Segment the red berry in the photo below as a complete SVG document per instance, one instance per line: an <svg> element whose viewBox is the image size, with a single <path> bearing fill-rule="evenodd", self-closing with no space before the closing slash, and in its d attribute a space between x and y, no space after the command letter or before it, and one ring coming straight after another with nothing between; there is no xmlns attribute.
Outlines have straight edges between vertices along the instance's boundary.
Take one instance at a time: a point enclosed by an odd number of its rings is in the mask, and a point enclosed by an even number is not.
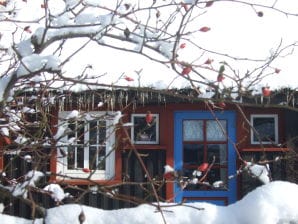
<svg viewBox="0 0 298 224"><path fill-rule="evenodd" d="M279 74L281 70L282 69L275 68L275 73Z"/></svg>
<svg viewBox="0 0 298 224"><path fill-rule="evenodd" d="M217 81L220 82L222 82L225 78L223 74L219 74L217 77Z"/></svg>
<svg viewBox="0 0 298 224"><path fill-rule="evenodd" d="M198 30L202 32L207 32L211 30L211 28L209 27L203 26L205 27L202 27Z"/></svg>
<svg viewBox="0 0 298 224"><path fill-rule="evenodd" d="M184 9L186 12L188 9L188 5L186 3L182 2L181 1L181 5Z"/></svg>
<svg viewBox="0 0 298 224"><path fill-rule="evenodd" d="M173 172L166 172L168 173L164 173L163 177L167 180L173 180L174 179L174 175Z"/></svg>
<svg viewBox="0 0 298 224"><path fill-rule="evenodd" d="M257 12L257 14L259 17L263 17L264 13L262 11L258 11L260 12Z"/></svg>
<svg viewBox="0 0 298 224"><path fill-rule="evenodd" d="M213 5L214 1L207 1L205 7L209 7Z"/></svg>
<svg viewBox="0 0 298 224"><path fill-rule="evenodd" d="M225 108L226 106L227 105L223 102L219 102L218 105L220 108Z"/></svg>
<svg viewBox="0 0 298 224"><path fill-rule="evenodd" d="M91 172L89 168L83 168L82 171L86 173L90 173Z"/></svg>
<svg viewBox="0 0 298 224"><path fill-rule="evenodd" d="M187 75L191 72L192 68L189 66L185 67L184 67L182 71L182 75Z"/></svg>
<svg viewBox="0 0 298 224"><path fill-rule="evenodd" d="M27 33L32 33L31 28L30 30L30 26L26 26L25 28L24 26L24 31L29 32Z"/></svg>
<svg viewBox="0 0 298 224"><path fill-rule="evenodd" d="M134 81L134 79L130 77L126 76L123 78L127 81Z"/></svg>
<svg viewBox="0 0 298 224"><path fill-rule="evenodd" d="M181 50L182 49L186 47L186 43L182 43L180 46Z"/></svg>
<svg viewBox="0 0 298 224"><path fill-rule="evenodd" d="M204 64L211 64L213 61L213 59L209 59L209 57L205 62Z"/></svg>

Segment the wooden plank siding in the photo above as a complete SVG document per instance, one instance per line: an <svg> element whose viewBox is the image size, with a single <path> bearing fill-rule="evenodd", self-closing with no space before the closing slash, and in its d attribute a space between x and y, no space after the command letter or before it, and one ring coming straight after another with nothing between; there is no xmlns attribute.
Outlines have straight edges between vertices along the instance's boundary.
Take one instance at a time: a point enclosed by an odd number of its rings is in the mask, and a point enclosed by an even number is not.
<svg viewBox="0 0 298 224"><path fill-rule="evenodd" d="M51 110L51 120L50 118L52 132L56 134L59 110L72 110L76 109L81 111L100 110L121 110L124 115L123 122L131 122L131 114L140 113L145 114L149 110L154 114L159 114L159 142L156 144L136 144L132 146L130 144L121 142L117 147L116 151L115 178L110 183L115 185L115 189L121 195L129 197L140 203L145 202L151 202L156 200L150 185L143 169L132 149L134 146L140 154L145 166L152 178L160 182L160 185L156 185L156 189L161 200L171 201L174 197L174 190L173 183L162 184L165 163L174 167L174 141L175 137L174 128L174 115L175 111L207 111L210 109L202 99L196 99L191 92L183 98L174 97L176 93L165 95L157 93L152 93L142 94L137 92L133 93L123 91L121 99L117 100L117 96L112 94L98 95L103 102L110 97L115 97L110 102L119 102L118 106L112 105L108 105L101 108L96 107L91 94L85 93L85 95L72 97L76 94L71 95L60 105L58 102L55 108ZM248 160L252 159L259 160L266 153L268 159L272 159L283 154L287 146L265 145L269 149L264 150L260 145L254 145L250 143L250 128L236 106L232 104L226 103L226 107L222 109L214 109L219 111L225 110L236 111L236 140L235 144L243 159ZM102 194L93 192L82 194L83 191L90 186L76 180L68 183L78 185L79 189L67 187L67 182L63 183L62 187L66 187L65 191L70 193L75 198L65 200L64 203L79 203L103 209L114 209L132 207L138 205L129 200L125 201L118 199L114 199ZM279 140L280 143L286 143L289 138L298 135L298 120L297 111L292 111L279 108L269 107L259 105L254 107L250 104L249 106L241 105L243 112L249 121L251 114L277 114L279 118L278 128ZM17 178L22 176L32 169L35 163L29 163L20 157L23 155L4 154L2 160L0 147L0 166L6 166L5 172L8 178ZM4 202L6 207L4 213L30 218L31 214L31 208L23 203L18 199L6 198ZM237 176L238 188L238 199L242 198L245 194L253 189L260 184L257 180L247 176ZM55 149L45 149L46 153L51 156L38 167L38 170L45 172L50 171L56 172ZM283 180L287 178L286 168L286 161L281 161L270 165L274 173L272 177L275 181L279 179ZM33 193L34 200L46 208L54 207L55 203L50 196L38 193ZM125 104L126 94L132 94L127 97L136 100L136 104ZM49 180L49 176L40 182L40 187L44 187ZM122 137L123 133L119 132L120 136L116 139L122 141ZM50 182L56 181L55 177L51 176ZM265 104L266 102L270 99L265 99ZM254 99L251 99L254 105ZM79 197L79 201L75 200Z"/></svg>
<svg viewBox="0 0 298 224"><path fill-rule="evenodd" d="M122 151L123 169L122 178L124 181L117 189L120 195L125 195L129 197L135 197L137 201L145 203L148 202L156 201L149 184L140 185L148 181L141 167L139 162L134 154L128 150ZM68 188L64 190L74 196L74 199L65 199L65 203L79 203L102 209L114 209L132 207L138 205L133 203L114 199L97 193L91 192L82 195L82 191ZM140 153L149 173L157 180L162 180L162 176L159 175L163 173L163 168L165 164L166 156L165 150L140 150ZM7 166L6 174L9 179L18 178L22 176L32 169L32 163L28 163L16 155L4 155L4 161ZM7 214L30 218L32 210L29 206L23 203L19 199L7 198L3 202L5 205L4 213ZM50 208L55 206L55 203L50 196L38 193L33 193L33 198L37 204L41 204L44 208ZM161 201L165 198L165 186L163 185L156 188ZM41 180L40 187L44 186L45 182ZM88 186L80 186L81 190ZM75 198L80 198L80 200L76 202Z"/></svg>

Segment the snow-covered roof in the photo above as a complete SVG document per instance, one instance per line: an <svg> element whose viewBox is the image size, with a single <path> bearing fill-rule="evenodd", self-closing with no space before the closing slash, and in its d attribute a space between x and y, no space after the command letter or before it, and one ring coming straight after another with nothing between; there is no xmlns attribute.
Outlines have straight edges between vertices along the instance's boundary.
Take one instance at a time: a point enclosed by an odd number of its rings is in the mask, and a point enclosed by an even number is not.
<svg viewBox="0 0 298 224"><path fill-rule="evenodd" d="M227 8L218 2L208 9L208 13L203 13L200 17L200 23L196 33L189 31L191 35L184 38L181 43L175 43L176 37L168 33L156 30L145 26L148 15L140 13L142 20L137 26L124 16L131 8L139 6L140 2L131 0L129 7L121 5L117 8L116 4L109 1L99 1L84 0L85 9L76 15L69 9L77 4L73 0L61 1L49 1L48 8L54 17L51 21L52 27L45 29L43 21L38 20L44 13L43 1L9 1L5 9L9 9L14 7L22 9L17 12L14 19L30 20L35 19L35 23L26 24L20 34L20 41L15 44L14 49L21 61L14 72L5 75L1 77L0 99L2 100L5 88L13 78L25 77L29 74L43 72L56 72L75 79L84 80L95 76L101 79L91 81L92 87L95 83L111 86L115 85L133 87L153 87L157 89L186 88L190 86L188 78L192 79L194 84L199 87L202 92L206 92L210 86L216 85L220 91L229 88L236 89L247 88L246 91L255 91L260 92L262 87L269 85L273 89L284 87L297 88L297 76L292 76L295 72L295 53L289 45L295 42L296 35L290 25L296 21L296 17L285 17L283 11L273 10L273 13L262 8L262 18L247 9L247 3L238 8L232 7L227 3ZM0 45L6 47L11 43L11 22L2 22L6 31L0 41ZM276 60L276 64L268 66L270 77L265 73L261 64L267 61L271 63L274 58L274 50L289 55ZM218 82L216 72L212 74L211 71L217 71L223 64L234 69L226 76L225 80ZM171 65L169 61L173 55L172 49L175 44L184 46L176 49L179 61L174 71L170 69ZM193 69L204 69L203 79L200 72L191 72L188 77L181 75L186 64L193 64ZM85 84L72 85L72 91L80 91L91 88ZM62 51L53 55L53 50L59 46L60 41L66 41ZM125 27L135 29L129 35L129 42L125 34ZM68 61L67 58L79 48L87 45ZM126 50L121 52L105 47L109 45ZM238 76L242 86L236 85L234 78L231 74ZM139 56L140 50L145 46L150 53L143 51L144 57ZM185 13L180 1L172 2L182 7L181 14ZM256 72L249 77L245 75L248 70ZM116 8L115 12L107 10L112 5ZM59 88L64 82L62 81L54 84ZM162 17L167 15L167 11L160 11ZM252 81L262 76L262 82ZM106 33L106 28L113 27L110 33ZM187 7L191 7L196 1L191 1ZM167 10L172 10L173 7L162 6ZM264 37L260 35L254 35L261 30ZM143 36L149 38L147 42L143 42ZM283 40L282 45L276 49L280 42L281 37ZM212 64L205 62L212 57ZM245 57L257 59L245 61ZM226 56L228 55L235 55L235 58ZM195 54L194 48L200 53ZM92 36L92 41L86 38ZM173 22L171 28L177 24ZM147 2L144 7L150 6ZM211 53L216 51L220 54ZM41 45L42 40L46 42ZM154 60L162 63L152 62ZM190 30L195 26L191 25ZM167 32L172 32L170 28ZM117 36L117 40L112 38Z"/></svg>
<svg viewBox="0 0 298 224"><path fill-rule="evenodd" d="M234 98L231 96L223 96L214 91L199 92L191 88L171 89L139 88L129 88L121 87L113 89L109 88L102 88L94 90L89 90L76 92L59 90L61 91L48 91L47 97L37 98L39 91L43 93L44 89L39 87L39 84L33 91L31 87L28 92L19 92L18 97L24 106L29 102L32 103L38 99L39 104L41 99L44 106L54 106L57 104L62 105L70 109L74 109L83 110L87 108L94 110L105 108L114 110L116 108L122 108L132 103L135 105L165 105L171 103L193 103L206 102L215 108L223 102L227 104L232 103L240 104L244 106L266 107L270 107L296 109L298 106L298 91L287 89L282 89L271 92L270 96L265 96L261 93L253 95L252 92L244 93L240 96L238 95ZM32 110L27 109L26 112L30 112ZM15 104L12 100L10 103Z"/></svg>

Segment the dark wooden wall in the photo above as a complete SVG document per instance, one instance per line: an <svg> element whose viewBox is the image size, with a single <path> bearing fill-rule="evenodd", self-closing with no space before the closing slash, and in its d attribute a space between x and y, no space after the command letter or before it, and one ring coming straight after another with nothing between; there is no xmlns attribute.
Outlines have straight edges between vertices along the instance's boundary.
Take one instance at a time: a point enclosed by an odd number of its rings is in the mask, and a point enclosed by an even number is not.
<svg viewBox="0 0 298 224"><path fill-rule="evenodd" d="M119 192L119 196L123 199L114 199L105 195L95 192L84 193L84 189L89 186L80 186L80 191L72 188L65 188L65 192L68 192L75 197L72 199L67 199L62 202L67 203L78 203L102 209L114 209L131 207L135 206L139 203L151 202L156 201L155 196L149 183L144 171L141 167L140 162L132 151L127 150L122 152L122 161L123 166L122 171L122 175L123 183L115 188ZM162 179L166 157L166 154L164 150L141 150L140 152L143 161L152 178L159 184L154 185L160 200L165 199L165 186ZM3 163L7 165L6 174L8 179L18 178L24 175L32 169L32 163L27 162L19 156L13 155L5 155ZM31 208L19 199L15 198L5 198L2 202L5 206L4 213L27 218L31 218ZM50 196L39 193L32 193L35 202L46 208L57 206ZM39 183L40 187L44 187L46 183L46 178ZM129 200L122 200L126 198Z"/></svg>

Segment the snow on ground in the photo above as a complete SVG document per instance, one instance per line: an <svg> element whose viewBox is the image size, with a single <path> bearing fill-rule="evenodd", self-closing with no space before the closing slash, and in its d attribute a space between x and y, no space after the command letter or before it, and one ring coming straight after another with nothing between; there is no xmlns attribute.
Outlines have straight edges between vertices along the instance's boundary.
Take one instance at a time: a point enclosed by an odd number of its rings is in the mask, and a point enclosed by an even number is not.
<svg viewBox="0 0 298 224"><path fill-rule="evenodd" d="M202 202L190 203L184 205L162 204L162 212L167 224L293 224L298 223L298 211L297 207L298 199L298 185L289 182L275 181L262 186L250 193L241 200L229 206L218 206ZM164 223L161 213L154 206L146 205L141 205L135 208L122 209L109 211L85 206L69 204L49 209L45 221L46 224L56 224L60 223L67 224L75 224L79 223L79 215L83 212L85 219L84 224L144 224L148 223L153 224L160 224ZM0 214L1 223L8 223L23 224L32 223L32 221ZM39 219L33 223L41 224L43 220Z"/></svg>

